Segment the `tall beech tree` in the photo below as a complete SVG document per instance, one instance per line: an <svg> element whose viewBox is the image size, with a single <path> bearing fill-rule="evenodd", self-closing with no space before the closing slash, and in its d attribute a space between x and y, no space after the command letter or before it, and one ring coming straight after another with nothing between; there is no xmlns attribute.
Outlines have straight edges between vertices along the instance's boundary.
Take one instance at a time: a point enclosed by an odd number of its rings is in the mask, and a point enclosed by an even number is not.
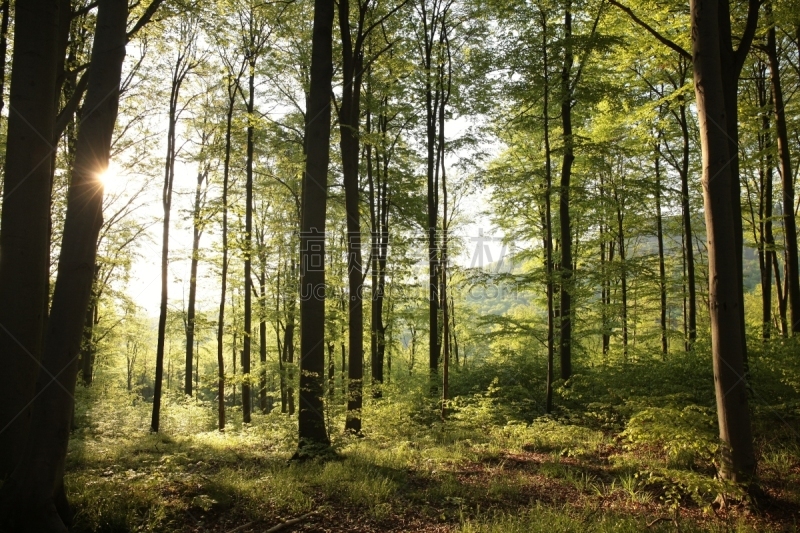
<svg viewBox="0 0 800 533"><path fill-rule="evenodd" d="M248 68L248 93L246 99L247 118L245 223L244 236L244 321L243 344L241 360L243 377L242 386L242 409L244 423L250 423L252 410L250 375L251 365L252 330L252 246L253 220L253 182L255 115L255 79L258 60L265 51L271 32L266 14L261 11L261 7L250 4L239 15L242 47Z"/></svg>
<svg viewBox="0 0 800 533"><path fill-rule="evenodd" d="M414 9L419 23L416 28L418 53L422 75L422 88L425 110L426 183L427 187L426 206L426 227L428 251L429 347L429 369L432 394L438 390L438 376L441 351L440 320L440 286L438 226L439 214L439 165L440 151L438 130L442 91L440 68L444 60L440 44L444 41L445 19L453 4L453 0L419 0Z"/></svg>
<svg viewBox="0 0 800 533"><path fill-rule="evenodd" d="M205 224L203 209L206 200L207 188L203 185L207 183L210 168L201 151L200 169L198 171L192 215L192 247L190 263L189 294L187 306L186 325L186 349L184 383L184 394L190 397L193 393L192 382L192 371L194 367L194 343L196 331L196 306L198 266L200 257L200 244ZM206 141L204 137L202 141L204 146ZM205 136L205 132L200 134Z"/></svg>
<svg viewBox="0 0 800 533"><path fill-rule="evenodd" d="M98 176L107 168L118 105L122 66L125 55L127 8L127 0L99 0L98 5L97 26L92 51L92 74L88 84L85 105L94 112L84 117L78 135L75 161L72 171L65 225L51 311L42 358L42 367L37 383L37 400L33 405L30 430L19 465L0 491L0 520L4 527L12 531L45 533L66 532L69 519L68 512L55 500L63 482L63 476L70 430L82 332L93 283L98 234L102 225L103 188Z"/></svg>
<svg viewBox="0 0 800 533"><path fill-rule="evenodd" d="M370 0L357 1L355 32L351 34L350 0L339 0L339 27L342 44L342 94L339 109L340 142L347 226L348 287L349 294L348 321L348 402L346 430L355 433L361 433L361 411L363 400L363 287L364 279L361 248L360 186L359 173L361 109L361 96L365 64L374 61L383 51L378 51L371 57L365 57L365 43L371 32L382 25L392 14L402 7L403 2L382 15L375 13L374 3ZM392 47L390 42L384 50Z"/></svg>
<svg viewBox="0 0 800 533"><path fill-rule="evenodd" d="M300 401L298 421L299 437L298 450L294 457L300 459L330 446L325 422L323 405L325 358L324 329L325 313L325 237L331 113L330 109L333 57L332 29L334 16L334 0L315 0L308 104L306 112L305 139L306 162L302 183L302 203L300 245Z"/></svg>
<svg viewBox="0 0 800 533"><path fill-rule="evenodd" d="M731 154L728 121L736 120L736 115L729 112L731 105L727 99L731 90L725 87L729 79L724 72L727 66L721 44L728 20L727 3L714 0L692 0L690 4L693 66L703 165L703 186L706 227L708 239L709 301L713 361L719 430L722 443L721 476L734 481L748 481L756 471L752 439L745 372L746 347L743 341L742 320L741 253L737 253L737 217L741 221L736 202L731 202L732 181L737 178L730 161L736 157Z"/></svg>
<svg viewBox="0 0 800 533"><path fill-rule="evenodd" d="M55 35L58 27L59 2L54 0L21 0L14 4L14 46L12 60L7 138L4 173L2 215L0 222L0 303L0 353L4 370L0 379L0 427L6 428L0 434L0 477L9 476L21 454L30 422L31 412L28 405L34 394L39 367L45 308L41 303L46 301L49 252L50 189L53 155L51 141L55 118L55 91L57 58Z"/></svg>
<svg viewBox="0 0 800 533"><path fill-rule="evenodd" d="M174 62L171 66L171 79L168 106L167 139L167 147L164 170L164 182L162 196L163 220L161 266L161 294L158 327L153 407L150 430L154 432L159 431L167 318L168 302L169 230L175 172L175 163L180 149L177 145L177 123L184 108L180 99L180 91L190 72L197 67L196 53L197 39L197 22L190 18L180 21L178 32L178 45Z"/></svg>
<svg viewBox="0 0 800 533"><path fill-rule="evenodd" d="M794 185L795 177L793 173L789 139L786 120L785 103L781 79L781 67L776 40L776 29L771 2L767 2L765 6L767 18L768 29L765 49L769 64L772 105L781 182L782 218L785 242L786 260L784 275L788 289L788 305L790 312L790 329L793 335L800 332L800 274L798 268L798 252Z"/></svg>
<svg viewBox="0 0 800 533"><path fill-rule="evenodd" d="M218 378L217 394L218 408L218 430L223 431L226 423L225 408L225 373L224 352L225 308L228 276L229 258L228 226L230 173L231 163L233 117L241 78L247 65L246 61L241 61L237 67L230 61L224 61L226 65L225 83L226 91L226 104L225 141L223 161L223 180L221 194L222 226L221 230L222 252L220 282L220 296L217 326L217 356Z"/></svg>

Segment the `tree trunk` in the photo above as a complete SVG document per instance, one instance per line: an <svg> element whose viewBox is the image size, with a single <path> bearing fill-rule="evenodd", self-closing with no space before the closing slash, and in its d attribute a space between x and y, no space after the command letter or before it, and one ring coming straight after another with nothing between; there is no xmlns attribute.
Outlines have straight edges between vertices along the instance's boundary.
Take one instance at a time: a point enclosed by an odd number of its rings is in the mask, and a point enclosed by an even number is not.
<svg viewBox="0 0 800 533"><path fill-rule="evenodd" d="M190 272L189 298L187 308L185 377L184 384L184 394L192 397L192 370L194 365L193 354L196 325L196 308L197 274L199 259L199 245L202 234L201 221L201 212L202 186L207 176L207 172L198 172L193 213L193 236Z"/></svg>
<svg viewBox="0 0 800 533"><path fill-rule="evenodd" d="M253 207L253 155L254 147L253 134L255 85L254 81L255 73L255 60L251 58L249 73L249 95L247 103L248 120L247 131L246 181L245 227L244 244L244 329L242 359L241 363L243 380L242 387L243 422L251 423L251 394L250 379L252 327L252 229Z"/></svg>
<svg viewBox="0 0 800 533"><path fill-rule="evenodd" d="M439 249L437 240L438 214L439 203L438 196L438 170L436 149L438 110L440 103L440 91L433 81L433 53L436 45L434 41L441 14L438 5L434 3L434 10L429 21L426 3L424 0L419 3L424 42L423 47L422 67L425 73L426 139L427 161L426 175L427 179L427 220L429 285L428 289L429 307L429 374L431 395L435 396L438 388L438 373L441 344L439 326L439 274L438 270L439 258Z"/></svg>
<svg viewBox="0 0 800 533"><path fill-rule="evenodd" d="M717 2L713 0L692 0L690 5L692 25L692 45L695 87L702 151L705 216L708 238L709 302L714 373L720 438L723 444L721 476L734 481L746 481L754 474L755 466L747 394L747 385L744 371L745 349L741 327L741 299L742 289L740 272L741 254L737 255L736 218L740 218L731 201L732 182L734 178L729 147L727 121L735 119L727 111L731 106L726 101L720 52L720 22Z"/></svg>
<svg viewBox="0 0 800 533"><path fill-rule="evenodd" d="M295 320L295 297L294 293L290 293L291 300L289 302L287 314L287 322L284 330L283 349L283 356L287 371L287 385L286 389L287 403L287 414L292 416L295 412L294 379L295 381L294 370L294 342ZM303 402L302 391L302 360L301 363L301 402ZM293 262L291 273L293 278L295 274L294 263Z"/></svg>
<svg viewBox="0 0 800 533"><path fill-rule="evenodd" d="M325 228L331 116L330 107L333 55L332 50L332 29L334 13L334 0L315 0L311 65L311 77L309 103L306 116L313 118L307 121L305 131L306 163L303 181L300 257L300 396L298 459L306 447L328 447L330 443L325 424L323 403L324 383L324 362L325 278L324 266L325 252Z"/></svg>
<svg viewBox="0 0 800 533"><path fill-rule="evenodd" d="M686 274L686 283L688 290L688 300L685 305L685 315L687 322L688 335L685 340L685 351L691 350L696 339L696 286L694 252L693 248L694 238L692 230L691 213L689 198L689 176L690 136L686 114L686 105L683 98L680 103L680 117L679 124L681 128L683 144L682 149L682 158L680 170L681 184L681 203L684 239L683 251L685 260Z"/></svg>
<svg viewBox="0 0 800 533"><path fill-rule="evenodd" d="M345 429L356 434L361 433L361 412L363 397L363 276L361 244L359 176L358 172L360 148L359 136L360 122L360 100L363 63L363 40L362 27L363 13L359 21L356 42L351 42L349 0L339 0L339 23L342 42L342 70L344 83L339 114L340 138L348 240L347 245L348 288L349 292L348 320L349 378L347 415Z"/></svg>
<svg viewBox="0 0 800 533"><path fill-rule="evenodd" d="M773 163L771 151L771 139L772 135L768 113L764 111L761 115L761 131L758 135L759 152L763 154L761 158L759 169L760 193L759 226L759 257L760 277L762 293L762 339L766 341L771 337L772 321L772 264L775 253L775 247L772 229L773 201ZM765 110L770 102L768 95L766 75L766 65L759 61L759 75L756 79L759 107Z"/></svg>
<svg viewBox="0 0 800 533"><path fill-rule="evenodd" d="M560 364L561 378L565 380L570 378L572 371L571 348L572 322L571 295L573 270L572 241L570 219L570 183L572 166L574 159L571 113L572 106L571 83L571 74L573 63L572 44L572 25L571 0L567 0L564 19L565 56L561 76L561 98L562 132L564 147L560 185L560 200L559 212L561 251L560 274Z"/></svg>
<svg viewBox="0 0 800 533"><path fill-rule="evenodd" d="M92 76L87 91L86 106L94 111L84 119L80 129L70 188L53 302L42 359L42 368L37 385L38 401L33 405L31 428L19 467L3 486L0 507L4 524L9 530L40 533L66 532L67 528L59 515L67 504L63 490L63 474L73 410L73 397L78 369L77 363L85 317L91 295L99 230L102 225L102 187L96 176L107 167L119 98L119 87L126 40L127 2L120 0L100 0L97 19L97 27L92 52ZM59 386L49 386L56 380Z"/></svg>
<svg viewBox="0 0 800 533"><path fill-rule="evenodd" d="M156 363L154 386L154 393L151 426L151 432L159 432L165 344L168 295L169 229L174 178L175 174L175 160L177 155L176 140L176 128L179 112L178 108L180 88L190 68L190 64L186 54L187 50L180 50L172 72L171 87L169 102L167 142L167 152L165 160L165 178L162 195L163 219L161 269L161 289L160 312L158 324Z"/></svg>
<svg viewBox="0 0 800 533"><path fill-rule="evenodd" d="M43 303L48 297L50 194L52 154L51 140L55 115L54 98L57 58L55 37L58 26L58 0L18 0L15 4L15 29L9 102L11 111L8 118L0 236L0 326L0 349L3 371L0 375L0 427L5 428L0 435L0 479L11 473L21 454L31 417L30 403L35 391L41 353L45 307Z"/></svg>
<svg viewBox="0 0 800 533"><path fill-rule="evenodd" d="M623 212L622 200L619 195L616 186L614 189L614 197L616 208L617 220L618 242L620 265L621 312L623 343L623 360L627 362L628 348L628 301L627 269L625 245L625 238L623 222L624 217Z"/></svg>
<svg viewBox="0 0 800 533"><path fill-rule="evenodd" d="M448 250L448 196L446 176L445 153L444 112L448 96L447 89L443 89L443 96L439 111L439 141L443 206L442 227L441 258L441 294L442 324L443 354L442 376L443 380L442 401L441 415L444 419L447 415L447 403L450 398L449 393L450 339L449 307L447 302Z"/></svg>
<svg viewBox="0 0 800 533"><path fill-rule="evenodd" d="M659 140L656 146L655 169L656 228L658 248L659 270L660 315L661 343L663 357L666 358L668 352L667 329L667 293L665 267L664 249L661 206L661 184L660 161L660 133Z"/></svg>
<svg viewBox="0 0 800 533"><path fill-rule="evenodd" d="M782 87L780 76L780 65L776 42L776 30L774 24L771 24L767 34L767 44L766 49L769 62L769 66L778 154L782 187L782 212L783 218L787 260L784 274L788 287L788 299L791 321L791 330L792 334L800 333L800 275L798 269L798 255L797 234L794 199L794 178L791 167L791 157L789 145ZM773 23L771 3L766 3L766 11L769 21Z"/></svg>
<svg viewBox="0 0 800 533"><path fill-rule="evenodd" d="M218 319L217 332L218 398L218 431L223 431L225 427L225 378L224 345L225 305L227 286L227 273L229 264L228 255L228 195L231 151L232 123L236 91L238 84L238 78L234 79L233 76L229 76L227 85L228 97L228 105L226 117L225 150L223 172L222 203L222 253L221 290Z"/></svg>
<svg viewBox="0 0 800 533"><path fill-rule="evenodd" d="M548 39L546 14L540 10L540 18L542 29L542 50L544 83L543 88L544 92L542 109L543 113L543 128L545 155L544 214L544 240L543 245L545 274L546 278L545 283L547 299L547 360L546 383L545 412L549 414L552 410L552 389L555 345L554 330L554 291L553 268L553 242L552 219L552 155L550 139L550 126L549 107L550 103L549 64L547 49Z"/></svg>
<svg viewBox="0 0 800 533"><path fill-rule="evenodd" d="M259 307L260 311L259 322L259 353L261 365L260 373L260 408L263 414L269 412L267 397L267 326L266 317L267 313L266 298L266 275L267 263L266 254L262 243L260 255L261 271L259 279Z"/></svg>
<svg viewBox="0 0 800 533"><path fill-rule="evenodd" d="M778 314L780 319L781 331L782 336L786 339L789 335L789 332L787 318L787 301L781 280L781 277L778 258L776 252L773 252L772 257L772 266L775 278L776 292L778 303Z"/></svg>

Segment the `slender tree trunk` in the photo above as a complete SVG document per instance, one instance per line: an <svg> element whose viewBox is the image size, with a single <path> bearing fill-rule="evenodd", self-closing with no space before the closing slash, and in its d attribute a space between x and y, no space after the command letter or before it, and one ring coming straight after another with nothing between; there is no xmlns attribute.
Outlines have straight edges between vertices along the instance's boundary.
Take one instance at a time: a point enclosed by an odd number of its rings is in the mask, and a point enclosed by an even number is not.
<svg viewBox="0 0 800 533"><path fill-rule="evenodd" d="M181 50L173 68L169 101L167 144L167 152L165 160L165 177L162 195L163 219L161 269L161 295L158 328L154 393L151 426L151 432L159 432L165 344L168 296L169 230L173 188L175 172L175 159L177 155L176 140L176 127L179 113L178 109L180 88L191 67L186 54L187 50Z"/></svg>
<svg viewBox="0 0 800 533"><path fill-rule="evenodd" d="M92 385L93 377L94 362L96 353L95 331L95 327L99 321L98 301L100 296L96 291L99 281L97 277L97 266L95 263L94 270L95 274L92 293L86 314L85 323L82 340L80 357L81 375L84 386L88 387Z"/></svg>
<svg viewBox="0 0 800 533"><path fill-rule="evenodd" d="M0 353L3 371L0 375L0 427L4 428L0 436L0 479L9 476L22 453L31 418L30 401L34 397L41 353L46 300L48 296L50 196L52 155L51 140L55 115L54 98L57 58L55 37L58 26L58 0L18 0L15 4L15 29L11 77L0 233Z"/></svg>
<svg viewBox="0 0 800 533"><path fill-rule="evenodd" d="M780 65L776 42L776 30L773 23L768 29L766 50L769 61L775 127L782 188L782 205L787 262L784 274L788 287L788 299L791 321L791 334L797 334L800 330L800 276L798 268L798 251L794 199L794 178L791 167L791 157L789 145L782 87L780 76ZM772 22L772 3L765 4L769 21Z"/></svg>
<svg viewBox="0 0 800 533"><path fill-rule="evenodd" d="M290 298L287 308L287 317L283 343L284 362L286 363L287 375L287 385L286 389L287 403L287 412L291 417L295 412L295 390L294 386L295 380L294 370L295 366L294 349L295 315L295 293L290 293ZM291 274L294 279L295 273L294 261L292 261ZM301 404L303 401L302 392L302 359L301 362ZM320 377L324 376L321 373Z"/></svg>
<svg viewBox="0 0 800 533"><path fill-rule="evenodd" d="M731 166L727 121L736 119L727 111L731 106L726 100L720 46L720 15L717 2L710 0L692 0L690 5L692 25L692 45L695 87L702 151L705 216L708 238L709 302L712 342L712 352L722 455L721 476L734 481L746 481L754 474L755 466L744 366L746 350L741 329L741 300L742 288L740 274L741 253L737 255L736 218L741 218L730 200L735 176Z"/></svg>
<svg viewBox="0 0 800 533"><path fill-rule="evenodd" d="M696 286L694 252L693 248L694 238L692 230L691 212L689 192L690 136L686 112L686 104L682 99L679 110L681 133L682 131L682 157L680 174L681 180L681 204L683 223L684 242L683 251L685 259L686 275L686 284L688 288L688 300L685 305L686 309L685 313L688 323L688 336L685 341L685 351L691 350L696 339Z"/></svg>
<svg viewBox="0 0 800 533"><path fill-rule="evenodd" d="M778 303L778 314L780 319L781 329L781 333L784 338L789 337L789 331L787 317L787 301L781 280L781 276L777 254L776 252L772 252L772 266L775 278L776 292Z"/></svg>
<svg viewBox="0 0 800 533"><path fill-rule="evenodd" d="M628 288L627 269L625 243L625 238L623 222L624 219L622 201L615 186L614 191L614 198L616 207L619 255L620 263L621 312L623 343L623 360L627 362L628 350Z"/></svg>
<svg viewBox="0 0 800 533"><path fill-rule="evenodd" d="M263 243L262 243L260 255L261 270L259 280L259 316L259 352L261 365L259 389L260 393L260 408L263 413L268 413L272 406L268 407L267 396L267 326L266 317L267 313L266 298L266 277L267 261L266 254L263 250Z"/></svg>
<svg viewBox="0 0 800 533"><path fill-rule="evenodd" d="M327 447L330 443L325 424L323 400L324 384L325 258L325 227L330 136L330 105L333 57L332 52L332 31L334 12L334 0L315 0L311 65L311 77L309 103L306 116L313 119L306 122L305 143L307 156L303 183L300 255L300 396L298 459L304 447Z"/></svg>
<svg viewBox="0 0 800 533"><path fill-rule="evenodd" d="M564 37L566 41L564 60L561 76L561 103L562 135L564 144L560 186L560 203L559 210L561 253L560 274L560 367L562 379L569 379L572 373L571 347L572 327L572 316L571 297L573 270L572 241L570 217L570 185L572 166L574 158L572 123L572 114L571 73L574 59L571 46L572 28L571 0L567 0L564 18Z"/></svg>
<svg viewBox="0 0 800 533"><path fill-rule="evenodd" d="M773 201L773 164L772 155L770 151L772 134L770 124L769 116L765 109L770 102L768 95L766 75L766 65L759 61L760 74L756 79L759 107L765 110L761 115L761 131L758 136L759 150L763 154L759 170L760 187L759 232L760 243L759 250L759 260L762 295L762 338L766 341L771 337L772 321L772 264L775 253L775 247L772 229Z"/></svg>
<svg viewBox="0 0 800 533"><path fill-rule="evenodd" d="M37 400L33 405L31 428L19 466L4 485L0 494L0 515L6 529L17 532L66 532L67 528L61 517L63 502L63 475L73 411L73 397L78 369L77 363L85 317L91 295L98 236L102 223L102 186L96 177L108 164L112 136L117 113L122 65L125 54L127 2L120 0L100 0L97 19L97 27L92 52L93 77L88 86L86 105L95 111L85 118L80 129L68 198L68 203L53 302L42 359L43 372L39 374ZM54 379L59 386L50 386Z"/></svg>
<svg viewBox="0 0 800 533"><path fill-rule="evenodd" d="M447 303L448 296L447 287L448 265L448 196L446 176L445 153L444 113L447 97L445 88L439 116L439 144L440 152L443 210L442 225L441 260L441 292L443 355L442 375L443 379L442 402L442 419L447 417L447 402L450 398L449 393L450 339L449 307Z"/></svg>
<svg viewBox="0 0 800 533"><path fill-rule="evenodd" d="M230 163L232 144L232 123L236 90L239 81L229 74L227 87L228 93L228 106L226 116L225 151L223 171L222 204L222 254L221 277L221 291L218 317L217 334L218 404L218 431L223 431L226 423L225 414L225 377L224 344L225 304L227 288L227 273L229 264L228 253L228 194L230 170Z"/></svg>
<svg viewBox="0 0 800 533"><path fill-rule="evenodd" d="M662 354L665 359L668 353L667 328L667 294L664 249L661 204L661 195L660 148L660 134L659 141L656 146L655 169L655 175L656 225L658 249L659 267L660 318L661 340Z"/></svg>
<svg viewBox="0 0 800 533"><path fill-rule="evenodd" d="M349 291L348 322L349 378L347 417L345 427L347 431L357 434L361 433L361 413L363 398L363 273L361 247L359 172L359 161L360 97L363 66L362 25L360 20L355 45L351 40L349 0L339 0L339 23L342 42L342 69L344 82L339 115L340 137L348 240L347 245L348 287Z"/></svg>
<svg viewBox="0 0 800 533"><path fill-rule="evenodd" d="M252 229L253 207L253 156L254 146L253 135L255 84L255 61L251 59L249 74L249 96L247 104L248 119L247 134L246 179L246 193L244 251L244 329L242 359L242 373L243 377L242 386L243 418L244 423L251 423L251 394L250 379L252 327Z"/></svg>
<svg viewBox="0 0 800 533"><path fill-rule="evenodd" d="M201 211L202 187L207 175L207 171L198 172L193 213L193 235L192 252L190 268L190 275L189 296L187 308L185 376L184 385L184 394L192 397L192 370L194 365L193 356L196 322L197 273L199 260L199 245L202 234Z"/></svg>
<svg viewBox="0 0 800 533"><path fill-rule="evenodd" d="M439 324L439 249L437 239L438 215L438 172L436 148L438 109L441 94L433 79L433 54L436 43L434 41L437 29L440 23L439 5L435 4L429 21L426 2L421 0L419 9L424 41L424 53L422 58L422 66L425 72L426 139L427 159L427 217L429 285L428 289L429 307L429 374L431 395L435 397L438 387L438 372L441 347Z"/></svg>
<svg viewBox="0 0 800 533"><path fill-rule="evenodd" d="M330 405L333 405L335 398L335 387L336 389L335 380L335 343L329 340L327 344L328 352L328 398Z"/></svg>

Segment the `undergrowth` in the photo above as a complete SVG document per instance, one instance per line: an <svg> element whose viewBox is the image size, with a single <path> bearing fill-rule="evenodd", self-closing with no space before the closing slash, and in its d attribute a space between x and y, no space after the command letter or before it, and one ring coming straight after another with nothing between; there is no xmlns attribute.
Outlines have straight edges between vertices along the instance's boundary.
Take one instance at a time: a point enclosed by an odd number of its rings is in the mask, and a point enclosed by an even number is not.
<svg viewBox="0 0 800 533"><path fill-rule="evenodd" d="M676 356L667 362L656 359L579 367L571 380L557 382L554 413L541 413L542 385L523 380L505 381L491 372L491 360L484 368L453 371L453 390L459 393L448 405L448 420L441 420L439 403L426 397L427 381L407 379L384 386L382 400L367 399L363 413L364 438L345 435L343 408L331 405L328 410L335 459L287 462L296 449L296 418L278 412L254 414L253 424L242 424L240 411L230 408L225 433L215 430L214 404L172 395L166 398L159 435L147 432L151 404L110 384L79 390L66 474L67 491L76 511L74 532L228 531L251 522L256 532L285 519L302 516L309 531L405 531L446 530L463 532L620 531L795 531L800 500L800 447L798 439L800 364L785 365L786 353L752 351L752 400L762 498L756 502L740 487L721 480L717 474L719 451L709 358L694 353Z"/></svg>

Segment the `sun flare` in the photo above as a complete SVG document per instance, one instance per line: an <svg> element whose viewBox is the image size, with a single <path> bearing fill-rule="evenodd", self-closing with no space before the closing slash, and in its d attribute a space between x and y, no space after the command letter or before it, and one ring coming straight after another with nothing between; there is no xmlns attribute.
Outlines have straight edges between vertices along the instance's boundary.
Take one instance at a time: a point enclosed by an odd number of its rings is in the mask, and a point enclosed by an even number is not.
<svg viewBox="0 0 800 533"><path fill-rule="evenodd" d="M101 182L105 189L109 189L109 187L113 187L119 178L119 168L114 162L110 162L106 170L98 175L99 182Z"/></svg>

